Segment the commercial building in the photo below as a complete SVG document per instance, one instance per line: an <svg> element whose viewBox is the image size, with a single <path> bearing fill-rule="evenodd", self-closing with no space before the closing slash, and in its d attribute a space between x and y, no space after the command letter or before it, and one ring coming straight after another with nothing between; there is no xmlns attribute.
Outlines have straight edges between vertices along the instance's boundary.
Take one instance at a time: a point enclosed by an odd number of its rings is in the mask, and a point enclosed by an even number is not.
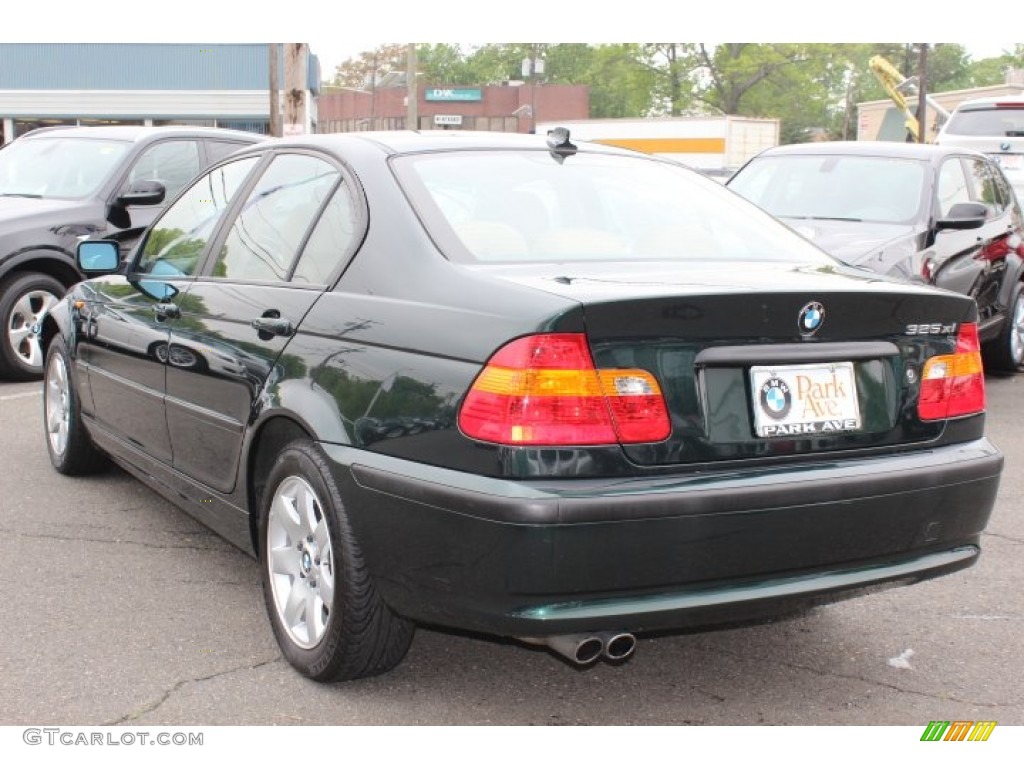
<svg viewBox="0 0 1024 768"><path fill-rule="evenodd" d="M65 43L23 44L0 44L0 127L4 144L32 128L51 125L85 125L108 124L149 125L181 124L226 127L262 133L269 133L269 53L267 44L71 44ZM309 52L306 62L306 87L301 96L305 103L303 133L316 131L316 96L319 91L320 72L317 57ZM284 89L284 54L279 55L279 82Z"/></svg>
<svg viewBox="0 0 1024 768"><path fill-rule="evenodd" d="M528 133L541 121L578 120L589 118L589 90L588 86L520 83L514 81L501 85L469 86L418 86L418 130L437 129L482 130ZM406 128L408 90L403 84L391 87L378 87L367 90L325 87L318 100L318 131L327 133L372 130L394 130Z"/></svg>

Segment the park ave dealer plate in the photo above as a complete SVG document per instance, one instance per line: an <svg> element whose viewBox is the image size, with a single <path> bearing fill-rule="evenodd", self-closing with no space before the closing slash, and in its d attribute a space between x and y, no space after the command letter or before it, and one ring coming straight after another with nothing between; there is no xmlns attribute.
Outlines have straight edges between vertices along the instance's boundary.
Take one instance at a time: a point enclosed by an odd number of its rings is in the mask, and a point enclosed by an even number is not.
<svg viewBox="0 0 1024 768"><path fill-rule="evenodd" d="M860 428L861 421L852 362L822 364L782 366L756 366L751 368L752 391L755 433L761 437L776 437L853 431Z"/></svg>

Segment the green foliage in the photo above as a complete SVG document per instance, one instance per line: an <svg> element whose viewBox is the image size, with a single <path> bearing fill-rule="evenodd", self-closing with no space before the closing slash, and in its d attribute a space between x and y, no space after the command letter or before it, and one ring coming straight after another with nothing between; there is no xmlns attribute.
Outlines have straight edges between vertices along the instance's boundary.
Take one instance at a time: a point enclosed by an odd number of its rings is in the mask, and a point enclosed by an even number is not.
<svg viewBox="0 0 1024 768"><path fill-rule="evenodd" d="M538 82L586 85L590 90L591 118L606 118L710 114L730 114L780 118L783 142L807 141L812 135L834 138L855 135L857 102L888 98L868 67L870 57L881 54L905 75L917 75L921 44L903 43L820 44L798 43L630 43L593 45L577 43L503 43L464 48L449 44L420 44L417 48L421 81L443 85L484 85L522 79L522 59L537 57L545 60L545 70ZM992 59L973 62L962 44L942 43L929 45L927 88L929 93L1002 83L1008 67L1024 68L1024 43ZM404 46L384 46L339 66L335 81L368 82L367 68L403 69Z"/></svg>
<svg viewBox="0 0 1024 768"><path fill-rule="evenodd" d="M361 89L371 87L374 82L389 72L398 71L405 71L407 59L407 44L386 44L372 51L362 52L359 56L348 59L337 65L334 76L330 81L330 85Z"/></svg>

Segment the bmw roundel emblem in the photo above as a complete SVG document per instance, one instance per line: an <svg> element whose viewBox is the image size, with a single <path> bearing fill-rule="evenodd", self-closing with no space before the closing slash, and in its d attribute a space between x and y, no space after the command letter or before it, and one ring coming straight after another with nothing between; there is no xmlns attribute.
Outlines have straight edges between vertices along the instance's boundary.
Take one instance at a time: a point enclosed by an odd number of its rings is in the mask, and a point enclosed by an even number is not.
<svg viewBox="0 0 1024 768"><path fill-rule="evenodd" d="M759 400L763 412L773 419L781 420L789 413L792 403L792 398L789 385L779 377L771 377L764 382L759 391Z"/></svg>
<svg viewBox="0 0 1024 768"><path fill-rule="evenodd" d="M812 335L820 329L824 322L825 312L823 305L818 302L810 302L801 309L798 318L798 328L801 335L808 336Z"/></svg>
<svg viewBox="0 0 1024 768"><path fill-rule="evenodd" d="M1000 144L1000 149L1003 151L1009 151L1011 147L1010 143L1005 141Z"/></svg>

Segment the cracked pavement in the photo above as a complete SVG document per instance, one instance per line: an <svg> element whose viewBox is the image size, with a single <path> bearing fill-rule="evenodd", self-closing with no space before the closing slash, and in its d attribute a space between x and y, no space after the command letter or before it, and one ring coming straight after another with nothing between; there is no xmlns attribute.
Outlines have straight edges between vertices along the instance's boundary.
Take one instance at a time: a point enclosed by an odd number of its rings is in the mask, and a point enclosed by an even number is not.
<svg viewBox="0 0 1024 768"><path fill-rule="evenodd" d="M0 725L483 724L922 725L933 719L997 720L1001 725L1024 725L1024 697L1019 684L1020 638L1024 629L1024 482L1017 468L1024 462L1024 430L1020 430L1023 376L988 379L988 434L1006 454L1006 469L980 561L974 568L922 584L881 592L770 624L640 639L635 657L623 664L574 669L541 649L473 636L420 629L405 662L388 675L341 685L318 685L299 677L281 658L265 614L255 562L120 470L85 479L64 478L51 471L43 442L39 385L0 383L0 584ZM887 663L910 650L908 670Z"/></svg>

